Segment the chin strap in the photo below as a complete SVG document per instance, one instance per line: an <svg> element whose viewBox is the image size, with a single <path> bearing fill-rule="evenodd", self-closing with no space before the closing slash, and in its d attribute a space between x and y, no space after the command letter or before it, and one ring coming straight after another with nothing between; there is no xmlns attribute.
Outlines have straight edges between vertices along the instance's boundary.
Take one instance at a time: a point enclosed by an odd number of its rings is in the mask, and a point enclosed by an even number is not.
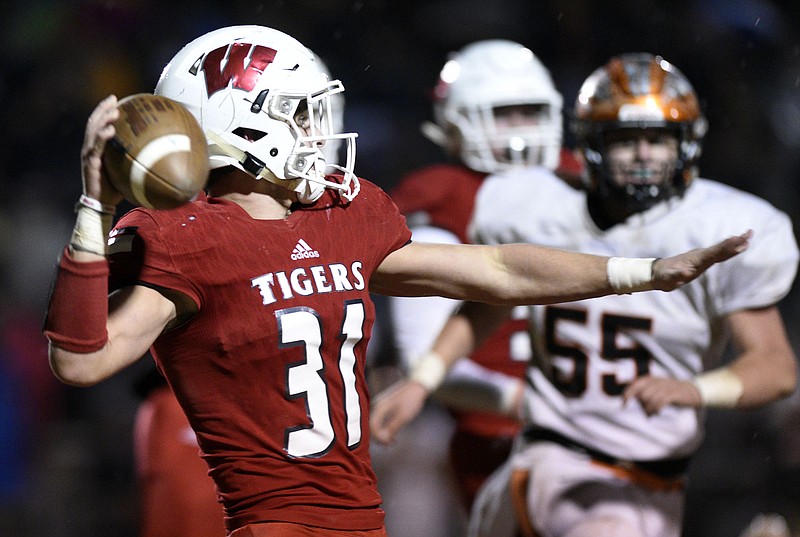
<svg viewBox="0 0 800 537"><path fill-rule="evenodd" d="M265 180L271 183L282 187L294 191L303 179L281 179L276 176L268 169L264 163L250 154L234 146L212 131L205 131L205 136L216 145L227 155L235 159L245 170L253 175L258 180Z"/></svg>

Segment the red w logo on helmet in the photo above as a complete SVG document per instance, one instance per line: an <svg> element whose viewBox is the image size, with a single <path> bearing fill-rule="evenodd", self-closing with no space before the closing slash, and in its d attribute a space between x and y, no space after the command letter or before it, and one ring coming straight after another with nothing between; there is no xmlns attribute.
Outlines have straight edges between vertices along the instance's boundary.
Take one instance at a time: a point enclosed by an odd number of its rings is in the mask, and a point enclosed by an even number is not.
<svg viewBox="0 0 800 537"><path fill-rule="evenodd" d="M216 92L227 87L230 82L233 88L249 91L253 89L264 70L274 59L276 54L275 50L267 47L236 42L230 45L230 51L228 46L224 46L208 53L203 61L202 68L205 74L207 92L209 97ZM221 67L225 57L227 51L228 55L223 68Z"/></svg>

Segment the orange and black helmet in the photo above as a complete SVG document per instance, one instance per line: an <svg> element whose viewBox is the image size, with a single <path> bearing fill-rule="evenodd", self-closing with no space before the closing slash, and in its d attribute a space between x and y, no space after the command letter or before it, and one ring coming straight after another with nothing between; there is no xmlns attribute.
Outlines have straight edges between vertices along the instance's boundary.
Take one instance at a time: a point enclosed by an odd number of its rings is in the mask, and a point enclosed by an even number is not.
<svg viewBox="0 0 800 537"><path fill-rule="evenodd" d="M575 104L571 125L572 131L584 154L589 175L589 188L604 196L624 197L631 214L646 209L659 201L676 195L681 196L696 175L696 165L702 149L701 142L706 130L706 124L696 93L687 78L676 68L661 57L646 53L630 53L614 57L591 74L582 85ZM626 129L640 129L661 128L673 131L678 141L679 150L672 177L659 187L621 189L613 183L606 158L606 141L608 133Z"/></svg>

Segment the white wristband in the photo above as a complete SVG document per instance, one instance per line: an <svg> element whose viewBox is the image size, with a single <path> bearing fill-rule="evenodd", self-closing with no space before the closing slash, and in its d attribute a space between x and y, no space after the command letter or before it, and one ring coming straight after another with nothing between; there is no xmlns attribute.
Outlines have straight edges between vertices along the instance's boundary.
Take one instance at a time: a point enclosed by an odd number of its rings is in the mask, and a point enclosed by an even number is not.
<svg viewBox="0 0 800 537"><path fill-rule="evenodd" d="M743 392L743 384L739 376L728 368L721 368L701 374L695 377L692 381L699 391L703 405L708 407L731 408L736 407Z"/></svg>
<svg viewBox="0 0 800 537"><path fill-rule="evenodd" d="M80 206L87 207L99 213L105 214L114 215L116 211L116 206L104 204L99 201L84 194L82 194L79 199L75 208L76 213Z"/></svg>
<svg viewBox="0 0 800 537"><path fill-rule="evenodd" d="M80 203L76 209L77 216L71 239L70 244L74 250L94 253L98 255L105 256L107 252L107 238L112 226L113 219L113 215L101 212Z"/></svg>
<svg viewBox="0 0 800 537"><path fill-rule="evenodd" d="M653 274L653 264L657 258L636 258L610 257L607 263L607 272L608 280L613 290L618 294L626 294L634 292L650 290L654 289L652 280Z"/></svg>
<svg viewBox="0 0 800 537"><path fill-rule="evenodd" d="M437 353L430 351L417 360L410 373L409 379L422 385L428 393L435 391L443 382L447 374L447 367L442 357Z"/></svg>

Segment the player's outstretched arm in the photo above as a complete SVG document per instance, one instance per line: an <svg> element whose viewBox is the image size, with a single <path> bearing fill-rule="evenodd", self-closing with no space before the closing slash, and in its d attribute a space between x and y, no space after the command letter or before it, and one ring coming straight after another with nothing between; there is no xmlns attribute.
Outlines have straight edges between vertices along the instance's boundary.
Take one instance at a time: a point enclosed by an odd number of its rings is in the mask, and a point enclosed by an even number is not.
<svg viewBox="0 0 800 537"><path fill-rule="evenodd" d="M696 278L715 263L724 261L745 250L752 233L748 231L742 235L731 237L709 247L692 250L672 257L654 260L613 259L522 244L495 246L410 244L388 256L371 281L371 290L381 293L411 296L435 294L468 300L512 305L562 302L612 294L656 289L670 291ZM475 327L481 325L471 321L467 312L462 311L447 322L430 352L418 362L409 380L397 384L375 398L371 414L371 432L378 442L391 443L398 432L420 412L428 395L440 385L448 371L459 358L469 354L478 340Z"/></svg>
<svg viewBox="0 0 800 537"><path fill-rule="evenodd" d="M398 296L426 296L433 295L494 304L517 305L558 303L614 294L656 289L670 291L698 277L713 264L724 261L742 252L747 248L752 232L748 231L741 235L730 237L714 245L685 252L671 257L656 259L613 258L572 252L529 244L513 244L493 246L411 243L386 257L370 280L370 290L377 293Z"/></svg>

